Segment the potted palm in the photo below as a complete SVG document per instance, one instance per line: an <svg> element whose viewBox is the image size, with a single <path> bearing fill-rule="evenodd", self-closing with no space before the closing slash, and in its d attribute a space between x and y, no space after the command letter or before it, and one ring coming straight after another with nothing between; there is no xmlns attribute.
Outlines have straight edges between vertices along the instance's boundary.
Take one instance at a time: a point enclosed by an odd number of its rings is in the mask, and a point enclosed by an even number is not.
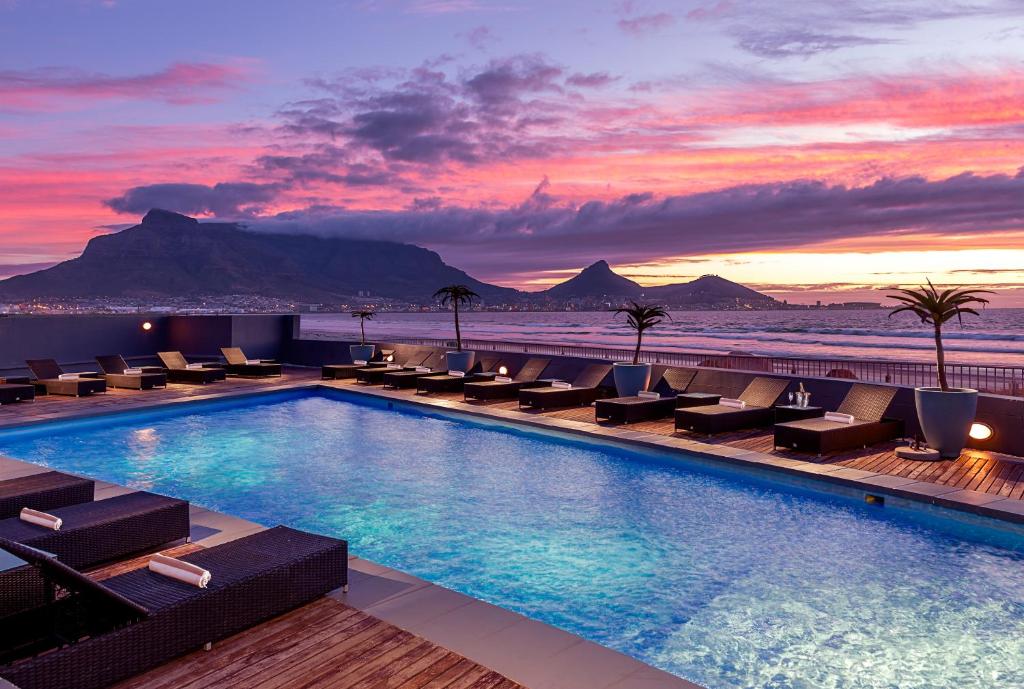
<svg viewBox="0 0 1024 689"><path fill-rule="evenodd" d="M440 303L443 308L449 306L453 309L456 340L456 351L446 351L447 369L466 372L473 366L474 352L463 352L462 347L459 313L460 306L468 306L476 299L480 296L464 285L455 284L440 288L433 295Z"/></svg>
<svg viewBox="0 0 1024 689"><path fill-rule="evenodd" d="M964 314L979 315L972 305L987 304L988 300L978 295L992 293L987 290L959 289L947 289L940 291L928 280L928 284L915 289L898 289L896 294L887 295L901 304L888 315L904 312L914 313L923 323L933 326L937 368L937 387L919 387L915 389L915 403L920 425L928 445L944 458L958 458L966 441L975 416L978 391L966 388L953 388L948 385L941 327L955 316L962 325Z"/></svg>
<svg viewBox="0 0 1024 689"><path fill-rule="evenodd" d="M365 326L365 322L374 318L374 312L366 310L358 310L351 313L352 318L360 318L360 345L349 345L350 355L353 361L368 361L372 358L375 351L375 345L366 343Z"/></svg>
<svg viewBox="0 0 1024 689"><path fill-rule="evenodd" d="M650 383L651 367L650 363L640 363L640 356L643 335L645 331L661 323L664 318L669 318L665 309L661 306L631 302L630 306L616 309L614 315L625 314L628 325L636 331L637 339L632 362L614 362L613 367L613 375L618 395L622 397L636 396L640 391L646 390Z"/></svg>

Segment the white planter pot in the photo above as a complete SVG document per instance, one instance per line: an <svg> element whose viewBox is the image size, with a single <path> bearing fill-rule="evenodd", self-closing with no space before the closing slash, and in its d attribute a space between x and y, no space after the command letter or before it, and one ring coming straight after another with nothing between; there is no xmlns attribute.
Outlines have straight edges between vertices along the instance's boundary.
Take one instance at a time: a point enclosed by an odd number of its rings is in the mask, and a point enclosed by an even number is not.
<svg viewBox="0 0 1024 689"><path fill-rule="evenodd" d="M932 449L937 450L942 458L958 458L967 441L969 430L975 418L978 393L975 389L955 388L945 391L935 387L915 388L915 401L919 422L928 445Z"/></svg>
<svg viewBox="0 0 1024 689"><path fill-rule="evenodd" d="M371 344L361 345L362 344L354 345L349 345L350 356L353 361L361 360L362 361L370 361L373 357L375 350L375 345Z"/></svg>
<svg viewBox="0 0 1024 689"><path fill-rule="evenodd" d="M475 353L471 351L450 351L446 353L447 369L468 372L474 364Z"/></svg>
<svg viewBox="0 0 1024 689"><path fill-rule="evenodd" d="M635 364L628 362L614 362L613 367L613 376L617 392L620 397L630 397L635 396L641 391L646 390L650 382L651 374L651 365L647 363Z"/></svg>

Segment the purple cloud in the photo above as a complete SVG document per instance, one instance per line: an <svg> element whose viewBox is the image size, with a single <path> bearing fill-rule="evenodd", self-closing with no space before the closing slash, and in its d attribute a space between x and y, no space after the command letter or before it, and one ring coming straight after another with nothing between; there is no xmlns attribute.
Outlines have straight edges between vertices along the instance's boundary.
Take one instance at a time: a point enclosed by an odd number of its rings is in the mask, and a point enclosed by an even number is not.
<svg viewBox="0 0 1024 689"><path fill-rule="evenodd" d="M621 30L629 34L636 36L644 35L665 28L674 24L675 20L674 16L668 13L662 12L657 13L623 18L618 21L618 25Z"/></svg>
<svg viewBox="0 0 1024 689"><path fill-rule="evenodd" d="M600 88L611 84L618 80L618 77L614 77L606 72L596 72L592 73L575 73L569 76L566 80L566 85L584 88Z"/></svg>
<svg viewBox="0 0 1024 689"><path fill-rule="evenodd" d="M257 214L283 190L280 184L260 184L244 182L228 182L211 186L198 184L171 183L148 185L131 188L120 196L104 201L104 205L119 213L143 214L154 207L190 215L210 214L221 217L242 217Z"/></svg>

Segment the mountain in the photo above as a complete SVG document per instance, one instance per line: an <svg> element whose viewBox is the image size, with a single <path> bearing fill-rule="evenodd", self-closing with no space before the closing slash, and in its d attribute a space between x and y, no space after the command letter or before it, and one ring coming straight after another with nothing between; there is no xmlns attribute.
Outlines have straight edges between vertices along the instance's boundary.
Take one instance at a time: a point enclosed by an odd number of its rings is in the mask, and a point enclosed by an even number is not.
<svg viewBox="0 0 1024 689"><path fill-rule="evenodd" d="M574 277L539 293L539 296L554 299L587 298L599 298L604 296L623 297L638 297L643 292L643 288L637 283L613 272L606 261L600 260L589 266Z"/></svg>
<svg viewBox="0 0 1024 689"><path fill-rule="evenodd" d="M323 304L366 291L375 296L426 302L439 286L457 283L467 285L488 301L518 300L521 295L517 290L486 284L443 262L439 255L421 247L393 242L260 233L246 230L236 223L205 222L156 208L147 213L140 224L116 233L94 237L79 257L44 270L0 281L0 299L119 297L147 299L220 295L255 295Z"/></svg>
<svg viewBox="0 0 1024 689"><path fill-rule="evenodd" d="M776 301L772 298L742 285L714 275L704 275L690 282L651 287L645 289L645 296L652 300L675 305L687 304L700 305L711 305L730 302L737 302L755 304L766 304Z"/></svg>

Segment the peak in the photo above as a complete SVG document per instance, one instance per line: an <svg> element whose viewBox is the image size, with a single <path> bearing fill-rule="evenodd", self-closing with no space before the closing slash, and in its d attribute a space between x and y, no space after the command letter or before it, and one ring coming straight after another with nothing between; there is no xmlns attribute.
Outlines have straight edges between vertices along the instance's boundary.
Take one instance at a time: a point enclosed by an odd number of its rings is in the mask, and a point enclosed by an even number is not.
<svg viewBox="0 0 1024 689"><path fill-rule="evenodd" d="M185 215L161 209L154 208L147 213L142 220L142 225L180 225L184 224L195 225L199 223L196 219Z"/></svg>
<svg viewBox="0 0 1024 689"><path fill-rule="evenodd" d="M604 260L598 260L586 268L585 268L583 272L590 271L598 270L607 271L611 271L610 265Z"/></svg>

